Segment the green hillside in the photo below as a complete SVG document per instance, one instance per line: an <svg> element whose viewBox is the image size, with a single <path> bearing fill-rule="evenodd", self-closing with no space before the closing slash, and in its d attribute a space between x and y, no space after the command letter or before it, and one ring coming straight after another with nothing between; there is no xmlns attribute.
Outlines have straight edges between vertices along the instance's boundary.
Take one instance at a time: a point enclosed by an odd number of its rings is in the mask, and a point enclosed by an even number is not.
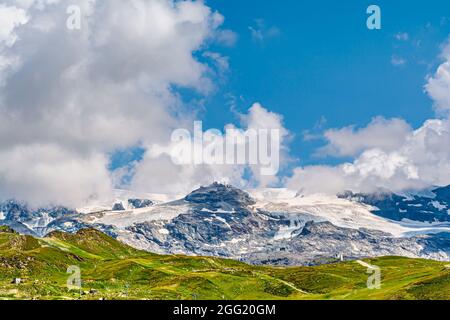
<svg viewBox="0 0 450 320"><path fill-rule="evenodd" d="M311 267L293 267L287 268L257 267L234 261L207 257L161 256L136 250L92 229L83 230L74 235L56 232L43 239L20 235L5 227L0 227L0 298L5 299L180 299L450 299L450 268L441 262L393 257L364 260L369 264L381 267L382 285L380 290L370 290L366 288L367 269L356 262L349 262ZM82 290L69 290L66 285L69 275L66 271L69 266L78 266L81 270Z"/></svg>

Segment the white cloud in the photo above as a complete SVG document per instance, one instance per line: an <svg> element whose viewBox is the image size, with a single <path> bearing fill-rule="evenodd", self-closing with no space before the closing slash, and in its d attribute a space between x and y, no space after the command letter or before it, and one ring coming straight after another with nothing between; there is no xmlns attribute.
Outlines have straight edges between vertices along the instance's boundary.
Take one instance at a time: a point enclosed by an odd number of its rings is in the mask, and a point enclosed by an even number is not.
<svg viewBox="0 0 450 320"><path fill-rule="evenodd" d="M319 149L317 154L321 156L325 156L329 155L338 157L343 156L355 156L368 149L373 148L380 148L389 151L395 150L403 145L407 136L412 130L410 126L402 119L385 119L381 117L376 117L365 127L357 129L353 126L346 127L339 129L332 129L328 130L323 134L328 143L326 146Z"/></svg>
<svg viewBox="0 0 450 320"><path fill-rule="evenodd" d="M225 46L230 47L234 46L238 40L238 35L234 32L230 30L219 30L217 33L216 37L216 41L221 44Z"/></svg>
<svg viewBox="0 0 450 320"><path fill-rule="evenodd" d="M209 40L214 40L224 19L200 1L137 0L132 1L112 0L104 1L84 0L76 1L82 12L82 30L70 30L66 28L67 6L74 3L64 0L7 0L0 8L0 16L5 14L5 6L9 7L5 21L0 18L0 129L0 152L4 166L0 171L0 198L15 197L37 203L57 201L62 204L73 204L94 195L106 194L112 179L106 171L108 161L106 155L115 150L140 144L144 146L169 139L171 130L190 118L174 90L175 85L192 89L204 94L208 93L214 85L209 76L214 66L199 62L193 54L205 49ZM226 68L225 60L219 60L221 68Z"/></svg>
<svg viewBox="0 0 450 320"><path fill-rule="evenodd" d="M25 10L12 6L8 6L4 4L0 4L0 86L4 81L4 79L7 75L7 70L13 66L18 64L18 59L14 57L8 56L4 53L4 48L12 46L17 40L16 28L22 25L27 23L28 19Z"/></svg>
<svg viewBox="0 0 450 320"><path fill-rule="evenodd" d="M15 31L16 27L25 24L28 20L25 10L20 8L7 6L3 4L0 4L0 43L5 43L3 44L9 46L13 45L17 38Z"/></svg>
<svg viewBox="0 0 450 320"><path fill-rule="evenodd" d="M179 142L171 142L164 145L154 144L148 147L143 161L136 163L132 169L134 177L131 183L131 188L136 190L149 192L186 193L201 185L206 185L216 181L230 183L239 187L261 187L276 184L280 178L276 175L261 175L262 164L253 165L205 164L193 164L190 153L186 159L186 154L180 155L184 158L176 161L185 163L181 165L173 163L171 156L176 148L181 146ZM284 128L282 117L278 114L270 112L256 102L248 111L248 113L240 115L241 127L230 124L226 125L224 129L242 129L242 132L248 129L264 129L268 130L279 129L281 141L280 160L284 164L288 159L288 150L286 146L289 139L289 132ZM209 146L224 145L224 132L212 132L213 139ZM193 123L185 127L188 131L193 132ZM195 151L194 147L189 146Z"/></svg>
<svg viewBox="0 0 450 320"><path fill-rule="evenodd" d="M212 61L215 65L219 75L229 70L229 61L228 57L225 57L220 54L216 52L211 52L207 51L202 55L206 58L208 58L212 60Z"/></svg>
<svg viewBox="0 0 450 320"><path fill-rule="evenodd" d="M347 190L367 192L372 192L380 189L393 191L416 190L436 185L450 185L450 151L446 147L450 142L450 126L448 120L435 120L427 120L419 129L410 132L402 145L395 149L389 148L369 148L365 150L351 162L333 166L308 167L295 169L293 176L285 181L290 188L301 190L307 193L322 192L337 193ZM352 141L350 135L348 143ZM326 185L322 181L327 181Z"/></svg>
<svg viewBox="0 0 450 320"><path fill-rule="evenodd" d="M298 191L304 194L313 194L317 193L334 194L343 190L348 190L349 182L349 178L344 175L342 168L338 167L324 166L326 165L320 166L311 166L294 168L292 176L285 179L285 184L287 188Z"/></svg>
<svg viewBox="0 0 450 320"><path fill-rule="evenodd" d="M25 200L29 203L36 206L45 206L53 204L63 204L75 207L86 202L90 196L96 196L100 198L108 197L111 191L111 185L109 181L109 174L106 168L108 161L104 154L96 153L84 156L55 144L35 144L31 145L19 146L0 150L0 191L2 198L19 199Z"/></svg>
<svg viewBox="0 0 450 320"><path fill-rule="evenodd" d="M433 76L428 77L428 81L425 87L426 91L435 102L435 107L437 111L446 115L449 115L450 109L450 41L444 49L442 56L445 60L438 68L436 72Z"/></svg>
<svg viewBox="0 0 450 320"><path fill-rule="evenodd" d="M283 126L283 117L279 114L274 113L267 110L260 103L255 103L249 110L249 112L245 115L241 115L241 121L244 127L255 130L262 129L270 130L275 129L280 131L280 145L279 162L282 166L286 166L290 159L288 146L287 146L291 136L288 130ZM250 169L252 173L255 184L259 187L265 187L278 184L279 179L278 175L261 175L261 165L252 165Z"/></svg>
<svg viewBox="0 0 450 320"><path fill-rule="evenodd" d="M203 185L208 185L215 181L232 184L243 187L248 183L242 178L244 174L244 170L243 166L215 165L177 165L173 163L171 157L166 154L160 154L156 156L149 152L133 169L134 177L129 187L134 190L157 193L178 194L186 194Z"/></svg>

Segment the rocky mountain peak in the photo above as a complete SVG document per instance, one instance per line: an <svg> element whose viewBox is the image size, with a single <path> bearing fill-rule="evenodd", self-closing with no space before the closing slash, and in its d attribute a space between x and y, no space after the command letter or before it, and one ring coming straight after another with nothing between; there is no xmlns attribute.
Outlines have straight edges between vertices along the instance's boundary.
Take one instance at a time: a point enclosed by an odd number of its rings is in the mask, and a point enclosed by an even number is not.
<svg viewBox="0 0 450 320"><path fill-rule="evenodd" d="M185 200L191 203L196 204L200 204L202 205L207 204L216 208L221 208L225 205L226 207L237 208L245 207L251 205L255 204L255 202L249 195L249 194L241 190L230 185L227 185L216 182L206 187L201 187L191 193L185 197Z"/></svg>

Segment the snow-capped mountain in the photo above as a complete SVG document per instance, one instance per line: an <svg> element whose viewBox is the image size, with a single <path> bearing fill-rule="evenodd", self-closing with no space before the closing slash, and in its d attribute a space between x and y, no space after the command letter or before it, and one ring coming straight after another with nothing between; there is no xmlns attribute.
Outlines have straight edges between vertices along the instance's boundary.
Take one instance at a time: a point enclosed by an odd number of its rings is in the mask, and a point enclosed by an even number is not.
<svg viewBox="0 0 450 320"><path fill-rule="evenodd" d="M24 234L37 235L43 235L47 233L48 226L52 224L55 221L59 221L62 219L66 219L77 216L78 212L67 208L58 206L47 208L31 209L26 204L10 200L2 203L0 203L0 225L7 225Z"/></svg>
<svg viewBox="0 0 450 320"><path fill-rule="evenodd" d="M405 195L399 195L391 193L358 194L347 192L340 196L340 197L349 199L368 204L377 208L373 212L378 215L396 221L415 221L433 223L446 222L450 222L450 186L441 188L437 188L428 192L424 195L417 194Z"/></svg>
<svg viewBox="0 0 450 320"><path fill-rule="evenodd" d="M42 236L53 230L72 232L90 226L101 230L134 247L158 253L171 254L206 255L234 258L256 264L313 264L331 261L337 258L350 259L388 255L429 258L439 260L450 260L450 226L448 218L443 215L450 201L449 188L436 189L427 196L369 195L345 194L338 197L322 195L304 196L293 191L284 189L251 190L247 193L231 186L215 183L209 186L200 188L177 200L159 195L136 195L120 190L112 203L95 205L74 211L62 208L32 210L11 201L0 205L0 224L7 224L21 232Z"/></svg>

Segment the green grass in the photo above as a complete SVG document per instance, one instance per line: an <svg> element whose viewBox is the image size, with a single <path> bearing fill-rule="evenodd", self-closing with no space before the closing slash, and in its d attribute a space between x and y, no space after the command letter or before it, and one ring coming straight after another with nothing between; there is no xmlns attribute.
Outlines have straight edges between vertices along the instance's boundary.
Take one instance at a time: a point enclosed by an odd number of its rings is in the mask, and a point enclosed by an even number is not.
<svg viewBox="0 0 450 320"><path fill-rule="evenodd" d="M365 260L369 264L378 266L381 270L381 290L368 290L366 283L368 276L366 268L355 262L346 262L310 267L264 267L252 266L235 261L208 257L165 256L139 251L121 243L98 231L91 229L81 230L78 234L53 233L43 239L20 235L7 228L0 228L0 299L213 299L413 299L450 299L450 268L444 263L428 260L387 257ZM81 268L82 290L68 290L66 283L69 276L66 271L72 264ZM24 281L19 284L12 284L13 278L20 278Z"/></svg>

